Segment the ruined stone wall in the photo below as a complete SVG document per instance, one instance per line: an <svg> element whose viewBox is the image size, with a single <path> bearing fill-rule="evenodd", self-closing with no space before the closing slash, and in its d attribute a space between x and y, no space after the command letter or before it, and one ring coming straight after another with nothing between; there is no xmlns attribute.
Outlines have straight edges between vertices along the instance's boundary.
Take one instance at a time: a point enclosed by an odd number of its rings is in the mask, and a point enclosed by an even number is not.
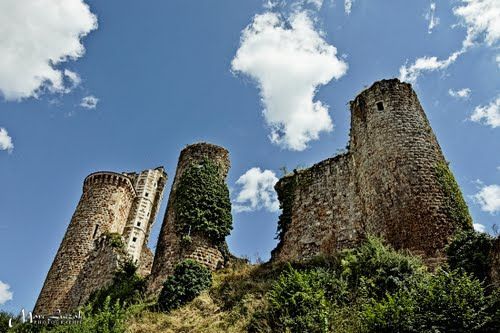
<svg viewBox="0 0 500 333"><path fill-rule="evenodd" d="M308 169L296 172L281 179L276 186L283 211L281 219L286 230L278 246L273 252L273 260L301 259L319 254L331 254L333 250L344 248L369 234L380 235L396 248L407 248L428 258L439 258L450 236L460 227L471 227L469 222L462 226L450 212L456 212L457 201L463 200L459 191L456 200L450 203L450 194L437 177L436 166L447 166L439 145L415 93L409 84L394 79L377 82L357 96L351 104L351 140L346 154L321 162ZM471 220L465 205L465 214L464 220Z"/></svg>
<svg viewBox="0 0 500 333"><path fill-rule="evenodd" d="M95 241L94 249L91 251L83 268L75 283L67 295L70 300L70 304L69 308L74 309L84 304L88 300L92 293L111 284L115 274L129 258L127 251L123 248L115 245L106 235L103 235Z"/></svg>
<svg viewBox="0 0 500 333"><path fill-rule="evenodd" d="M135 192L130 181L127 177L119 174L104 172L89 175L85 180L82 195L54 260L48 273L34 310L34 314L51 314L59 309L63 312L68 312L74 309L70 293L87 261L90 254L94 249L94 243L103 233L112 232L122 233L135 195Z"/></svg>
<svg viewBox="0 0 500 333"><path fill-rule="evenodd" d="M332 253L337 250L351 246L357 241L359 232L362 228L362 222L355 180L350 168L353 162L350 154L344 154L318 163L308 169L296 171L280 180L276 187L279 199L283 206L283 214L280 218L280 223L286 226L281 242L272 254L273 258L285 261L289 261L294 259L311 257L321 253Z"/></svg>
<svg viewBox="0 0 500 333"><path fill-rule="evenodd" d="M191 164L201 163L204 159L208 159L218 165L221 173L220 177L225 180L230 166L228 151L221 147L206 143L197 143L186 147L181 151L174 180L171 189L166 212L164 218L157 245L151 274L148 283L148 288L151 293L158 293L166 278L173 273L173 269L175 265L185 259L191 258L204 264L211 269L215 269L223 264L224 260L223 254L207 240L199 236L193 235L190 244L183 243L175 228L176 214L174 207L176 192L180 179L182 175Z"/></svg>

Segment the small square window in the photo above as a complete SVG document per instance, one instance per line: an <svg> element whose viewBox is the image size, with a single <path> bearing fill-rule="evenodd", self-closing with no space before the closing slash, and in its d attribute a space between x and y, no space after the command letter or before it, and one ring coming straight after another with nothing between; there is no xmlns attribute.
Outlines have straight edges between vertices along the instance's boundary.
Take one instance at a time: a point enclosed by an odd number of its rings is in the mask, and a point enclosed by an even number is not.
<svg viewBox="0 0 500 333"><path fill-rule="evenodd" d="M384 109L383 101L382 103L381 101L376 103L377 107L378 112L379 111L383 111Z"/></svg>
<svg viewBox="0 0 500 333"><path fill-rule="evenodd" d="M141 225L140 221L139 223L138 221L137 226L140 227Z"/></svg>
<svg viewBox="0 0 500 333"><path fill-rule="evenodd" d="M135 237L133 237L132 241L135 242L136 242L137 238Z"/></svg>
<svg viewBox="0 0 500 333"><path fill-rule="evenodd" d="M148 197L149 195L150 194L146 192L145 195L145 197Z"/></svg>

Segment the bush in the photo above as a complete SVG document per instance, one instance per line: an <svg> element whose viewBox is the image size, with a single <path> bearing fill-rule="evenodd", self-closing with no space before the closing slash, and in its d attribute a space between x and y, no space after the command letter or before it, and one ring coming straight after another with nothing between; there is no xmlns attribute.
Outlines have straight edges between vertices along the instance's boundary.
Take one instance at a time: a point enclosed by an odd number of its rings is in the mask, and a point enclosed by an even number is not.
<svg viewBox="0 0 500 333"><path fill-rule="evenodd" d="M421 278L413 279L411 285L407 288L403 288L393 295L387 295L385 299L379 302L373 301L366 305L363 313L369 332L481 332L485 332L484 328L492 321L487 312L489 302L479 281L464 273L459 271L448 272L441 270L435 275L428 274Z"/></svg>
<svg viewBox="0 0 500 333"><path fill-rule="evenodd" d="M493 245L493 239L489 235L471 230L458 232L446 248L447 261L451 269L461 269L468 273L472 274L480 280L483 281L487 279L491 268L491 260L490 255Z"/></svg>
<svg viewBox="0 0 500 333"><path fill-rule="evenodd" d="M202 291L210 287L212 283L212 276L210 270L203 265L193 260L187 259L176 265L173 275L167 278L163 285L158 301L158 304L161 310L165 312L175 309L192 300L198 296Z"/></svg>
<svg viewBox="0 0 500 333"><path fill-rule="evenodd" d="M268 309L268 321L273 329L273 331L282 332L328 332L328 315L329 303L325 295L324 286L326 272L319 270L313 270L301 272L290 267L287 271L278 278L268 295L269 308Z"/></svg>
<svg viewBox="0 0 500 333"><path fill-rule="evenodd" d="M113 304L118 303L119 306L125 308L129 305L140 302L143 298L146 288L145 280L136 273L137 268L131 261L127 261L120 270L116 272L111 285L95 292L90 297L88 303L91 308L93 313L97 313L103 309L103 305L106 304L106 300L109 298L109 303Z"/></svg>
<svg viewBox="0 0 500 333"><path fill-rule="evenodd" d="M386 293L394 293L406 284L409 278L416 274L420 274L424 272L425 268L419 259L408 254L397 252L391 248L383 244L381 240L373 237L369 237L366 241L355 249L344 251L341 255L341 266L342 274L347 280L351 288L354 292L358 291L364 294L367 298L374 297L379 299L385 296Z"/></svg>
<svg viewBox="0 0 500 333"><path fill-rule="evenodd" d="M200 233L210 238L214 244L221 244L232 229L232 224L231 205L228 188L221 176L218 165L205 158L200 164L191 164L181 177L179 183L176 193L176 198L174 204L177 212L176 227L177 232L182 235L189 235L193 233Z"/></svg>

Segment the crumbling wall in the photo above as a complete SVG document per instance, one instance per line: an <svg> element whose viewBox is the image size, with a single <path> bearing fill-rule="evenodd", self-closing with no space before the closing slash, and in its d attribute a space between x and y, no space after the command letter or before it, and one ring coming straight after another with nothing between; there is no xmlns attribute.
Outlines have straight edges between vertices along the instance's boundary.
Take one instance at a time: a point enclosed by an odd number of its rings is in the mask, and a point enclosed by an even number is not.
<svg viewBox="0 0 500 333"><path fill-rule="evenodd" d="M369 234L380 235L397 249L406 248L427 258L439 258L443 256L443 250L451 235L459 228L472 228L471 219L465 202L448 167L432 129L414 91L409 84L394 79L379 81L358 95L351 103L351 136L347 153L321 162L308 169L296 172L281 179L276 186L283 211L280 220L281 235L279 245L273 252L273 260L301 259L320 254L330 254L334 251L346 247Z"/></svg>

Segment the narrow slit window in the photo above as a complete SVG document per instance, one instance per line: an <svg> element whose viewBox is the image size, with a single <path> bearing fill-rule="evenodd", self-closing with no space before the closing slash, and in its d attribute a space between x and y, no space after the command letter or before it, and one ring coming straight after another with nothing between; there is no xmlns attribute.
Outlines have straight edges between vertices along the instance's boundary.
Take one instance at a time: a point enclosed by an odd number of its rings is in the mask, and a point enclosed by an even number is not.
<svg viewBox="0 0 500 333"><path fill-rule="evenodd" d="M384 110L384 106L382 101L376 103L377 107L378 112L379 111L383 111Z"/></svg>
<svg viewBox="0 0 500 333"><path fill-rule="evenodd" d="M92 238L95 239L98 231L99 226L100 225L96 224L94 230Z"/></svg>

